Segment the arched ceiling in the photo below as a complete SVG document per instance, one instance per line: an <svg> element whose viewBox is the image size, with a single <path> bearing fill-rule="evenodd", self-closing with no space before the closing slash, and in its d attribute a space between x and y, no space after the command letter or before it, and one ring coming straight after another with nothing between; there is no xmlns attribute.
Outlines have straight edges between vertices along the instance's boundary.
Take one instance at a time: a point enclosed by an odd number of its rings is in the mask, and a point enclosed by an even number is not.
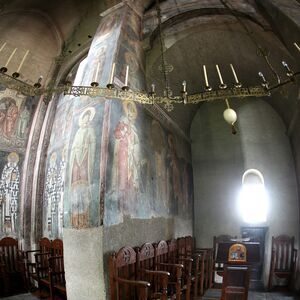
<svg viewBox="0 0 300 300"><path fill-rule="evenodd" d="M234 17L225 9L220 0L160 0L164 34L166 38L167 56L170 64L174 65L174 73L170 74L171 84L174 90L178 89L183 78L188 81L188 87L191 92L198 92L203 86L203 76L201 69L203 64L209 65L211 85L217 86L218 78L212 70L217 62L221 66L225 76L231 83L233 79L228 67L230 62L234 64L242 81L253 84L258 83L257 70L263 70L268 74L263 62L257 57L255 48ZM0 0L0 15L14 11L39 11L49 17L70 52L87 41L87 36L92 36L96 29L100 20L100 13L123 1L117 0L53 0L49 1L39 0ZM287 60L291 58L281 42L275 35L270 25L257 7L255 0L229 0L230 4L235 7L241 17L249 24L258 40L272 51L272 55L276 60L276 67L281 67L277 64L285 56ZM157 24L156 10L155 8L156 0L127 0L137 7L139 12L144 12L144 20L143 24L144 42L147 54L147 74L148 84L162 76L157 70L160 63ZM189 132L190 125L197 106L187 108L177 107L170 115L184 131ZM161 81L157 87L162 89Z"/></svg>

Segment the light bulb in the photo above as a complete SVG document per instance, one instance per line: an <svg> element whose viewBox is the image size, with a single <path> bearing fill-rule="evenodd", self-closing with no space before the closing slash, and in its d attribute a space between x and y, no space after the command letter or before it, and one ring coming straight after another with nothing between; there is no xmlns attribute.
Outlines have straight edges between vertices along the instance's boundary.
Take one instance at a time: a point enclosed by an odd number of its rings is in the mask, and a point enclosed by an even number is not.
<svg viewBox="0 0 300 300"><path fill-rule="evenodd" d="M233 125L237 120L237 116L236 112L232 109L231 108L227 108L223 113L223 116L225 120L228 124Z"/></svg>

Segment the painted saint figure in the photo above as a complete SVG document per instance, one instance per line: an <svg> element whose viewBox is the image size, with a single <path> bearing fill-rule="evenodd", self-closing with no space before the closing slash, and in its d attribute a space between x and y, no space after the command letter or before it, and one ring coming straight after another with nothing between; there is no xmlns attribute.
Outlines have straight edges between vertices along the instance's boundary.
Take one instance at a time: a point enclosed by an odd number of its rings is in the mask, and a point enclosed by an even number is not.
<svg viewBox="0 0 300 300"><path fill-rule="evenodd" d="M46 218L47 228L46 230L50 238L51 237L52 238L57 236L56 230L57 218L57 156L56 152L53 152L50 158L49 166L47 171L45 189L45 199L47 207Z"/></svg>
<svg viewBox="0 0 300 300"><path fill-rule="evenodd" d="M15 124L17 120L18 114L18 109L17 105L13 102L12 101L9 107L8 107L3 125L3 132L6 138L10 138L11 137L13 133L15 128Z"/></svg>
<svg viewBox="0 0 300 300"><path fill-rule="evenodd" d="M13 152L8 155L7 159L8 161L3 170L1 175L0 184L0 201L1 231L7 233L17 233L19 196L20 173L18 164L19 162L19 155L15 152Z"/></svg>
<svg viewBox="0 0 300 300"><path fill-rule="evenodd" d="M91 122L95 115L95 107L89 107L84 110L79 119L79 128L75 135L71 149L70 160L70 166L69 175L70 181L69 185L70 189L70 193L69 198L72 203L71 222L73 227L78 228L87 228L89 225L89 204L92 198L91 193L91 189L93 173L96 142L95 131L91 126Z"/></svg>
<svg viewBox="0 0 300 300"><path fill-rule="evenodd" d="M58 238L62 238L63 221L64 213L63 204L63 200L65 181L65 176L66 160L65 162L66 156L66 151L67 151L66 147L65 147L62 152L62 157L59 166L57 181L57 191L58 211Z"/></svg>
<svg viewBox="0 0 300 300"><path fill-rule="evenodd" d="M140 165L140 150L139 139L136 128L134 124L137 117L137 109L134 102L124 101L123 106L126 115L121 117L114 131L115 142L114 151L114 155L112 177L112 189L116 195L118 202L119 210L124 213L134 213L136 208L135 204L139 185L139 177L138 177Z"/></svg>
<svg viewBox="0 0 300 300"><path fill-rule="evenodd" d="M19 117L17 131L17 136L20 138L24 138L25 136L26 131L30 120L30 112L26 106L25 106Z"/></svg>

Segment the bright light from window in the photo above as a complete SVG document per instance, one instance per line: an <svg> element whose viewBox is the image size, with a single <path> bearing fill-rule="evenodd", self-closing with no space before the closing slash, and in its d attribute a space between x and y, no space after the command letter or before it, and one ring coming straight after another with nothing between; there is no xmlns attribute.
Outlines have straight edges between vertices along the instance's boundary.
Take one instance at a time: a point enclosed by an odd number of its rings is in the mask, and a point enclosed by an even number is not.
<svg viewBox="0 0 300 300"><path fill-rule="evenodd" d="M239 210L242 216L244 221L248 223L259 223L266 222L267 218L268 206L268 198L263 184L246 184L244 183L241 190L239 197L238 206L239 204Z"/></svg>

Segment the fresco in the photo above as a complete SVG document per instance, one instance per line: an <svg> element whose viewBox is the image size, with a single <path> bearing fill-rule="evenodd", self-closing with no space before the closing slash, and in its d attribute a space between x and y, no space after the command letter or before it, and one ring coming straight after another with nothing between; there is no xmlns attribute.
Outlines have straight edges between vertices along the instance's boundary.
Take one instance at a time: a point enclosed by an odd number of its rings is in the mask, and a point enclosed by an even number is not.
<svg viewBox="0 0 300 300"><path fill-rule="evenodd" d="M105 225L111 225L121 223L125 215L133 218L148 219L152 217L167 217L178 216L186 219L191 218L193 203L193 194L192 171L190 164L186 159L188 153L179 159L177 152L176 137L162 127L160 123L147 114L144 109L131 102L120 103L116 102L112 106L109 150L110 156L108 161L107 176L107 187L105 201Z"/></svg>
<svg viewBox="0 0 300 300"><path fill-rule="evenodd" d="M6 152L0 151L0 236L6 235L15 236L17 235L19 227L19 211L20 183L20 167L21 163L20 155L15 152Z"/></svg>
<svg viewBox="0 0 300 300"><path fill-rule="evenodd" d="M137 16L133 10L129 9L126 14L125 27L123 25L120 40L120 45L117 56L118 57L117 61L119 62L119 69L118 74L121 79L125 77L126 65L128 65L130 70L129 75L129 86L134 90L145 90L146 85L145 82L145 58L142 41L141 34L141 20L139 16Z"/></svg>
<svg viewBox="0 0 300 300"><path fill-rule="evenodd" d="M85 102L78 98L65 96L60 99L52 129L46 164L45 177L43 219L44 235L51 238L62 237L62 227L85 228L95 226L99 223L99 193L100 159L100 149L102 129L104 101L87 98Z"/></svg>
<svg viewBox="0 0 300 300"><path fill-rule="evenodd" d="M4 149L6 150L10 149L15 150L20 152L24 152L27 141L31 120L37 104L37 98L31 97L27 97L15 91L9 89L1 88L0 91L0 149Z"/></svg>
<svg viewBox="0 0 300 300"><path fill-rule="evenodd" d="M100 83L100 86L106 86L109 81L109 78L115 54L117 50L118 40L120 32L122 16L122 11L118 10L113 13L103 18L98 28L94 38L88 55L81 67L78 71L75 80L74 85L85 85L89 86L94 80ZM99 65L98 74L96 79L98 63Z"/></svg>

